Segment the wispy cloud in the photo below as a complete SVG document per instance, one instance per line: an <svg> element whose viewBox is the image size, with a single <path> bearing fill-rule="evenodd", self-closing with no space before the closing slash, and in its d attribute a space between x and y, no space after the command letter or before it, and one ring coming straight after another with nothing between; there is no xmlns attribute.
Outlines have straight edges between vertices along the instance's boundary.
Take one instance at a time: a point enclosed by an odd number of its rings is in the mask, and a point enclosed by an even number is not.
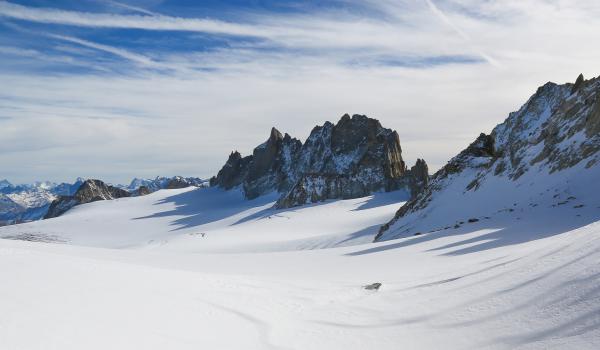
<svg viewBox="0 0 600 350"><path fill-rule="evenodd" d="M0 36L0 81L10 83L10 88L2 91L0 110L2 117L0 163L25 182L42 176L61 181L77 176L98 176L114 182L126 181L128 177L184 174L210 176L218 170L227 154L234 148L246 153L266 138L271 125L303 139L314 125L346 113L366 113L399 132L407 162L423 156L435 170L482 131L488 131L546 81L573 81L581 71L587 76L599 75L597 61L600 51L594 44L599 28L600 3L588 0L550 2L539 0L480 1L476 0L346 0L343 8L310 8L302 11L241 11L225 19L185 17L192 14L172 10L134 8L123 0L101 8L109 13L86 12L26 6L0 0L0 29L9 34ZM93 71L74 69L54 69L59 63L67 67L93 67ZM181 14L169 17L160 13Z"/></svg>
<svg viewBox="0 0 600 350"><path fill-rule="evenodd" d="M47 34L47 36L56 39L62 40L67 42L74 43L86 47L110 53L123 58L150 68L165 68L165 66L157 62L146 56L128 51L126 50L107 45L100 44L70 36L53 34Z"/></svg>
<svg viewBox="0 0 600 350"><path fill-rule="evenodd" d="M153 30L189 31L231 35L267 36L268 32L252 26L243 25L216 20L206 19L194 19L166 16L150 16L107 14L71 11L48 8L34 8L3 1L0 4L0 16L21 20L44 23L67 25L85 27L108 28L119 28Z"/></svg>
<svg viewBox="0 0 600 350"><path fill-rule="evenodd" d="M491 64L497 67L501 66L498 62L489 55L482 51L474 45L470 36L462 30L456 25L434 4L432 0L424 0L427 4L433 13L445 23L462 38L470 44L468 45L472 45L474 50L484 59Z"/></svg>
<svg viewBox="0 0 600 350"><path fill-rule="evenodd" d="M153 16L158 16L159 14L140 7L131 5L124 3L116 1L108 0L104 0L104 2L115 7L116 7L148 15Z"/></svg>

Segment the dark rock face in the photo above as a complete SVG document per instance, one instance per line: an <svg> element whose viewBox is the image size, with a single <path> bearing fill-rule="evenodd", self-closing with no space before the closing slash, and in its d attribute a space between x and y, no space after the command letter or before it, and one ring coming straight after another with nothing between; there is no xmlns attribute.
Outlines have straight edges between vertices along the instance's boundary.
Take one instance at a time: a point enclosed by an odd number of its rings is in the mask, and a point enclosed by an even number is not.
<svg viewBox="0 0 600 350"><path fill-rule="evenodd" d="M571 90L571 94L573 94L579 90L584 83L585 81L583 74L580 74L576 80Z"/></svg>
<svg viewBox="0 0 600 350"><path fill-rule="evenodd" d="M378 283L374 283L367 285L363 286L364 289L369 290L379 290L382 285L382 283L376 282Z"/></svg>
<svg viewBox="0 0 600 350"><path fill-rule="evenodd" d="M419 193L428 185L429 181L429 177L428 166L424 159L417 159L415 165L411 167L407 175L408 175L409 183L411 192L411 196L415 196Z"/></svg>
<svg viewBox="0 0 600 350"><path fill-rule="evenodd" d="M210 180L210 185L222 187L227 190L242 185L246 198L251 199L273 191L282 191L290 187L290 182L293 178L293 166L296 161L302 145L300 141L286 134L282 135L277 129L273 128L267 141L255 148L252 155L242 158L239 152L232 152L227 162L215 177Z"/></svg>
<svg viewBox="0 0 600 350"><path fill-rule="evenodd" d="M125 197L129 197L131 195L128 191L108 185L99 180L85 180L73 196L62 196L52 202L45 217L45 219L59 216L76 205L88 203L101 200L108 200Z"/></svg>
<svg viewBox="0 0 600 350"><path fill-rule="evenodd" d="M115 187L106 184L100 180L86 180L80 187L74 195L74 199L81 203L88 203L101 200L108 200L125 197L129 197L131 195L128 191Z"/></svg>
<svg viewBox="0 0 600 350"><path fill-rule="evenodd" d="M248 166L251 160L251 157L247 157L243 158L239 152L235 151L230 154L230 155L226 163L218 173L217 176L210 179L210 186L218 186L228 190L240 185L243 182L248 170Z"/></svg>
<svg viewBox="0 0 600 350"><path fill-rule="evenodd" d="M360 115L349 116L345 114L336 125L327 122L322 126L315 127L304 144L288 135L283 136L280 132L273 128L267 141L254 149L253 154L242 158L238 152L233 152L225 165L211 181L211 186L217 186L228 189L241 185L247 198L251 199L273 191L283 193L276 205L277 208L284 208L338 198L355 198L368 195L375 191L389 191L407 187L411 192L420 190L428 182L427 165L422 159L408 171L402 158L399 137L396 132L382 127L379 121Z"/></svg>
<svg viewBox="0 0 600 350"><path fill-rule="evenodd" d="M283 191L289 188L293 177L293 167L297 159L301 146L301 142L287 134L284 136L276 129L272 128L269 139L261 145L255 148L250 162L248 172L243 185L245 194L248 199L252 199L275 190L278 191Z"/></svg>

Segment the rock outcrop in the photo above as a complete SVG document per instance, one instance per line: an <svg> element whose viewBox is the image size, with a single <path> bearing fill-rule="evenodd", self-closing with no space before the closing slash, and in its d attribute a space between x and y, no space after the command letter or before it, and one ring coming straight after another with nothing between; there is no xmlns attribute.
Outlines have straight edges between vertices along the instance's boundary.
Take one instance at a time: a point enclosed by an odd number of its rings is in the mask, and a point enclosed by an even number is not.
<svg viewBox="0 0 600 350"><path fill-rule="evenodd" d="M300 141L287 134L283 135L273 127L267 141L255 148L252 155L244 157L237 151L231 153L226 163L216 176L211 179L210 185L222 187L227 190L242 185L246 198L251 199L273 191L284 191L290 187L295 175L293 168L298 159L302 145Z"/></svg>
<svg viewBox="0 0 600 350"><path fill-rule="evenodd" d="M427 165L420 159L414 167L408 171L402 157L402 152L398 134L394 131L382 127L379 121L360 115L349 116L345 114L336 125L329 122L314 128L304 144L287 134L283 135L273 127L267 141L254 149L253 154L243 158L238 151L232 152L226 163L216 176L211 179L210 185L229 189L240 186L248 200L273 191L282 193L276 204L276 208L286 208L330 199L363 197L377 191L389 191L405 188L412 193L416 193L426 185L428 180Z"/></svg>
<svg viewBox="0 0 600 350"><path fill-rule="evenodd" d="M581 74L574 84L545 84L517 111L510 114L508 118L488 135L482 134L472 143L432 176L426 188L400 208L393 219L381 228L375 240L390 239L419 232L432 232L459 226L469 218L489 218L498 213L519 211L533 213L534 209L562 206L576 198L581 202L577 208L584 208L583 199L595 200L594 191L600 171L600 78L585 80Z"/></svg>
<svg viewBox="0 0 600 350"><path fill-rule="evenodd" d="M98 180L85 180L73 196L61 196L52 202L44 218L46 219L60 216L68 210L77 205L88 203L101 200L108 200L131 196L131 193L125 190L112 186L106 184L102 181Z"/></svg>

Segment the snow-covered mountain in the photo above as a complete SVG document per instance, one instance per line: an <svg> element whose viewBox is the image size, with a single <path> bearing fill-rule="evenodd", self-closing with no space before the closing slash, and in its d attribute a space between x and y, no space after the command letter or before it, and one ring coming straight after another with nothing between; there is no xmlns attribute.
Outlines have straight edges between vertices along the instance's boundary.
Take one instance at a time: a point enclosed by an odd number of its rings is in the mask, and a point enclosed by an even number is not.
<svg viewBox="0 0 600 350"><path fill-rule="evenodd" d="M13 218L17 216L25 210L25 208L14 201L6 195L0 193L0 226L10 223Z"/></svg>
<svg viewBox="0 0 600 350"><path fill-rule="evenodd" d="M346 199L363 197L378 191L404 190L407 196L415 195L426 185L428 177L426 162L420 159L414 167L408 170L403 160L398 132L383 127L377 120L361 115L350 116L346 114L335 124L328 122L321 126L316 126L304 144L287 134L283 135L276 129L272 129L268 140L255 148L252 155L244 157L236 151L231 153L226 163L216 176L211 179L211 185L227 189L240 187L248 200L273 192L277 192L281 195L275 206L279 208L286 208L333 199Z"/></svg>
<svg viewBox="0 0 600 350"><path fill-rule="evenodd" d="M546 222L548 227L580 226L600 219L600 153L600 78L586 80L580 75L575 84L545 84L517 111L513 113L501 124L494 128L490 135L482 134L468 147L432 176L428 188L403 206L392 221L381 228L377 240L386 240L410 235L437 232L452 234L462 231L461 226L477 224L491 227L495 226L537 221Z"/></svg>
<svg viewBox="0 0 600 350"><path fill-rule="evenodd" d="M208 181L195 177L184 177L180 176L166 177L157 176L155 179L137 178L132 179L129 185L115 185L115 186L126 190L134 194L138 192L141 187L147 188L147 193L151 193L163 189L170 189L183 188L191 186L199 187L208 186Z"/></svg>
<svg viewBox="0 0 600 350"><path fill-rule="evenodd" d="M9 181L5 180L0 181L0 197L4 198L0 207L0 221L4 224L8 224L21 222L41 219L45 214L51 202L61 196L66 196L73 195L83 182L83 178L79 178L73 183L55 183L46 181L29 184L12 185ZM8 200L17 205L17 207L9 204Z"/></svg>
<svg viewBox="0 0 600 350"><path fill-rule="evenodd" d="M70 201L71 197L75 197L77 192L86 180L80 177L74 183L56 183L48 181L40 181L29 184L14 185L7 180L0 180L0 225L4 225L43 219L47 215L52 203L62 198L61 202L54 205L55 211L52 217L69 209L82 201ZM199 178L175 176L171 177L159 177L148 179L134 178L129 185L114 185L114 187L127 191L133 195L145 195L161 189L171 189L192 186L200 187L208 185L208 181ZM82 198L87 197L83 194Z"/></svg>

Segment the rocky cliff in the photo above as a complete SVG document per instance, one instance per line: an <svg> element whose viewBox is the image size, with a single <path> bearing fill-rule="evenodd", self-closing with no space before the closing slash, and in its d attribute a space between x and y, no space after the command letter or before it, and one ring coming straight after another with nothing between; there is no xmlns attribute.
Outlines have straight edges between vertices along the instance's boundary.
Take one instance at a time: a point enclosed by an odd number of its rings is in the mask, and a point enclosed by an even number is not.
<svg viewBox="0 0 600 350"><path fill-rule="evenodd" d="M99 180L85 180L73 196L61 196L52 202L44 218L46 219L60 216L68 210L77 205L102 200L108 200L131 196L131 193L125 190L105 184L105 183Z"/></svg>
<svg viewBox="0 0 600 350"><path fill-rule="evenodd" d="M344 115L336 125L326 121L324 125L315 127L304 144L287 134L283 135L273 127L267 141L255 148L252 155L243 157L237 152L233 152L217 176L212 178L210 184L227 189L240 186L248 200L276 190L281 196L275 207L282 208L290 207L337 198L355 198L365 196L375 191L389 191L404 188L413 193L419 192L428 182L427 165L420 159L414 167L408 170L403 160L398 134L394 131L382 127L379 121L362 115Z"/></svg>
<svg viewBox="0 0 600 350"><path fill-rule="evenodd" d="M511 113L508 118L488 135L483 133L472 143L432 176L429 186L399 209L393 220L381 228L375 240L390 239L412 234L454 229L466 222L476 222L482 219L488 220L509 213L519 213L517 220L535 216L547 209L569 206L576 212L558 211L544 215L571 215L575 217L585 217L583 211L600 206L600 188L597 179L600 175L599 157L600 141L600 79L585 80L581 74L574 84L569 83L561 85L550 83L544 85L516 112Z"/></svg>
<svg viewBox="0 0 600 350"><path fill-rule="evenodd" d="M230 189L237 186L242 186L246 197L252 199L264 194L274 191L284 191L288 189L295 178L294 166L298 159L302 146L301 142L287 134L283 135L273 127L267 141L255 148L252 155L244 157L237 151L231 153L226 163L216 176L212 178L210 182L211 186L219 186L225 189Z"/></svg>

